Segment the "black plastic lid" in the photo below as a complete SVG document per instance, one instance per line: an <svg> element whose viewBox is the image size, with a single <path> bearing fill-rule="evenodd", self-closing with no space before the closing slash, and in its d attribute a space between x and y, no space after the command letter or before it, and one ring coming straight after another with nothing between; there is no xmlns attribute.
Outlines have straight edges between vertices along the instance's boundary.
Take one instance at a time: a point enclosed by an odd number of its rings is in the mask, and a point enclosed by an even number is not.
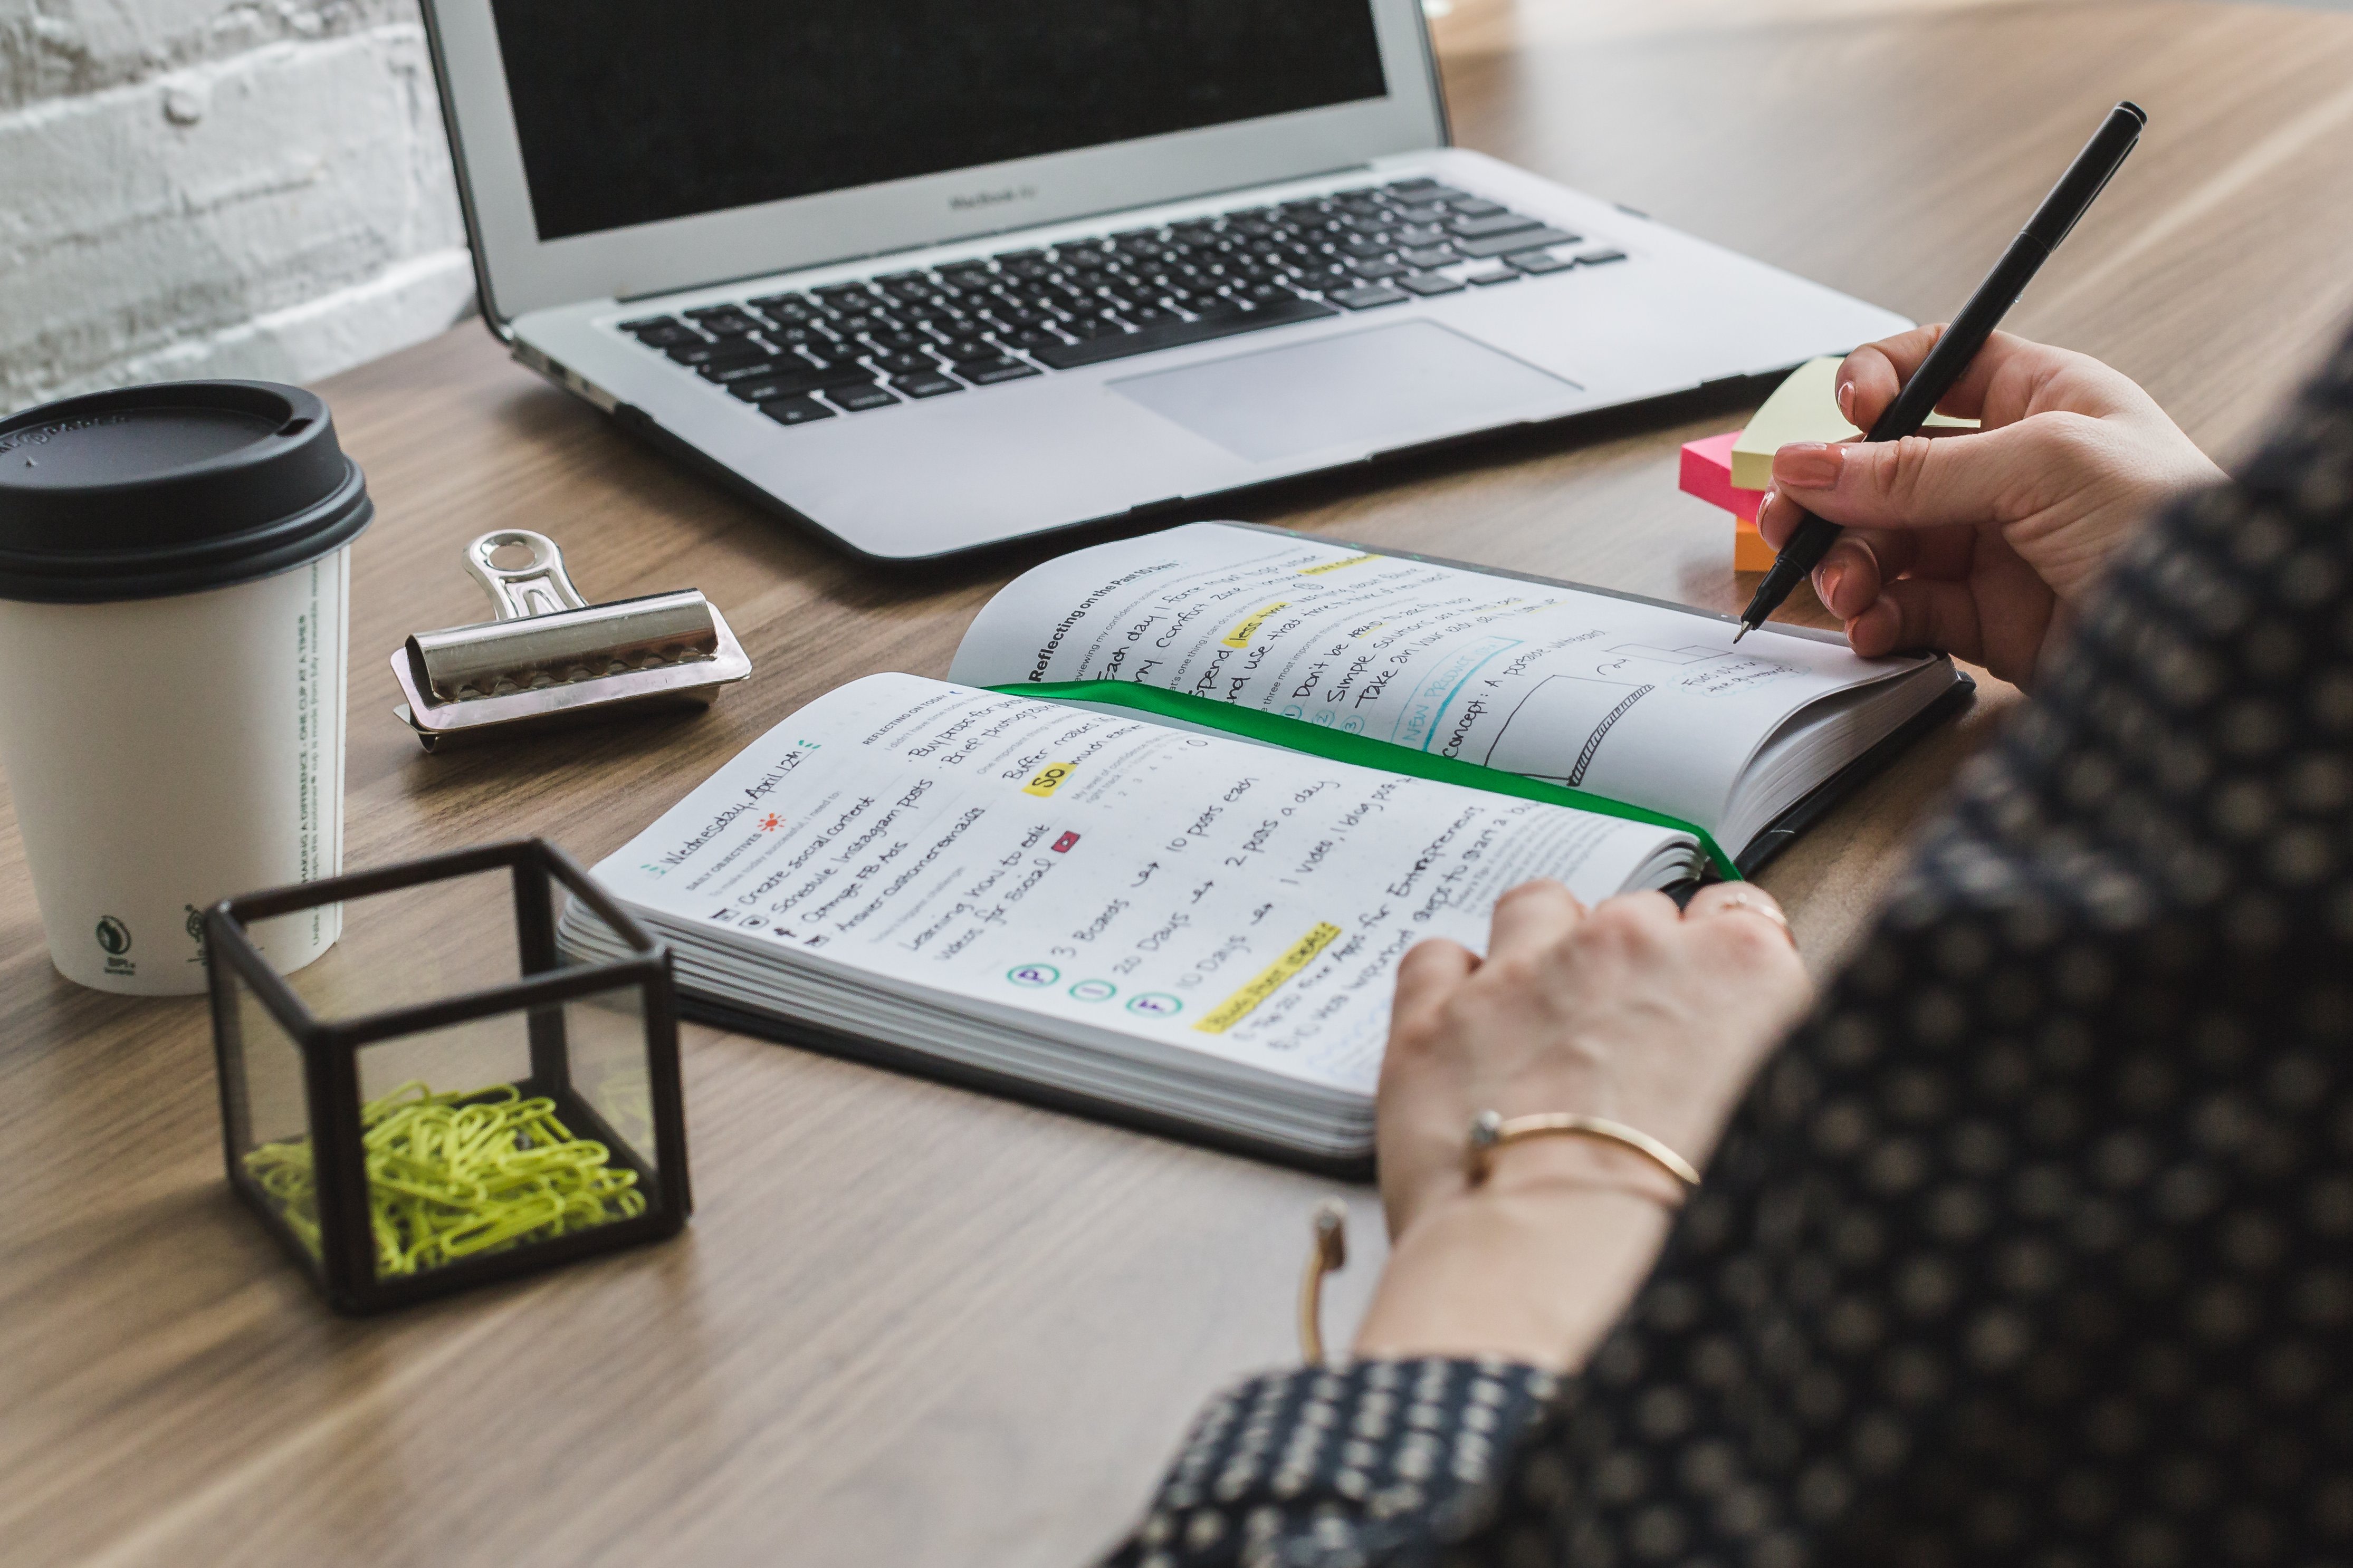
<svg viewBox="0 0 2353 1568"><path fill-rule="evenodd" d="M273 575L340 548L363 531L374 515L361 470L341 451L325 403L303 389L261 382L200 381L130 387L64 400L0 420L0 600L87 603L184 595Z"/></svg>

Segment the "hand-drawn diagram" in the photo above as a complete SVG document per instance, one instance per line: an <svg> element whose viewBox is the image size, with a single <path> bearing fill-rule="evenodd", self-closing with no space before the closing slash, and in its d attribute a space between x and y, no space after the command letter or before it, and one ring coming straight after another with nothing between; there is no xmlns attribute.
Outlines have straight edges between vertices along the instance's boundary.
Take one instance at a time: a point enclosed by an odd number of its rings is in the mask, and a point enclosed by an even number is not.
<svg viewBox="0 0 2353 1568"><path fill-rule="evenodd" d="M1717 648L1688 646L1669 650L1632 642L1610 647L1599 660L1592 675L1553 675L1536 682L1512 710L1483 759L1487 765L1576 787L1581 784L1609 730L1640 700L1666 682L1685 690L1697 690L1727 675L1741 684L1788 673L1788 667Z"/></svg>
<svg viewBox="0 0 2353 1568"><path fill-rule="evenodd" d="M1575 787L1579 784L1609 729L1639 700L1655 689L1654 685L1557 674L1536 682L1513 710L1483 760L1490 766ZM1568 739L1581 733L1586 737L1573 760L1568 760Z"/></svg>

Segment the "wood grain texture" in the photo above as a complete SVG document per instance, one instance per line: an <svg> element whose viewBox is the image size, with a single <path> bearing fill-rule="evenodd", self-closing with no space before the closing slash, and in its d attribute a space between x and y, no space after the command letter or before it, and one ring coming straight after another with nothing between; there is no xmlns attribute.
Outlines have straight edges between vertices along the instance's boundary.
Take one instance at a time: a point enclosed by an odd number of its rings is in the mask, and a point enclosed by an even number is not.
<svg viewBox="0 0 2353 1568"><path fill-rule="evenodd" d="M1125 1522L1200 1398L1224 1378L1291 1357L1290 1297L1320 1181L702 1028L685 1042L699 1215L683 1240L364 1324L332 1320L229 1198L220 1177L208 1037L200 1002L136 1002L76 990L49 970L12 819L0 800L0 1136L16 1195L0 1215L0 1538L10 1563L1043 1564L1081 1562ZM1459 140L1924 319L1951 309L2111 99L2135 96L2155 117L2145 148L2016 316L2021 329L2099 353L2141 379L2219 453L2239 451L2353 302L2341 250L2353 231L2353 18L2196 3L1973 4L1917 0L1662 0L1644 5L1462 0L1440 33ZM528 831L595 859L790 710L839 682L883 668L940 675L972 610L1042 548L902 577L851 565L629 442L586 406L544 387L469 327L322 387L382 509L355 557L348 854L353 867ZM395 720L385 657L405 633L480 616L458 547L500 524L554 534L591 598L700 585L727 610L759 670L709 714L427 758ZM1674 490L1676 444L1736 424L1742 411L1683 409L1246 499L1230 514L1732 609L1728 526ZM1770 872L1818 965L1852 941L1911 825L2014 697L1989 682L1986 700L1817 829ZM1377 1208L1356 1191L1356 1260L1334 1291L1334 1323L1351 1321L1379 1259ZM450 937L415 914L369 937L432 969Z"/></svg>

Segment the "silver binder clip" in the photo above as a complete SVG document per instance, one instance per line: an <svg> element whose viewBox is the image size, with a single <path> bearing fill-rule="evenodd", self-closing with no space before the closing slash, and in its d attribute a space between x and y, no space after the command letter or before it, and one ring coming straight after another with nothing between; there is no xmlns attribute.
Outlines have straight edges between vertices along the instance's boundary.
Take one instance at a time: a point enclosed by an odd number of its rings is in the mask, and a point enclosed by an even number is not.
<svg viewBox="0 0 2353 1568"><path fill-rule="evenodd" d="M464 551L466 567L489 593L499 617L496 621L412 635L391 657L392 668L406 700L394 710L430 752L448 740L606 717L625 710L684 704L708 706L721 687L748 678L752 665L723 616L699 591L688 590L589 605L572 584L555 542L533 531L500 530L476 538ZM493 564L493 553L512 545L532 551L529 563L509 569Z"/></svg>

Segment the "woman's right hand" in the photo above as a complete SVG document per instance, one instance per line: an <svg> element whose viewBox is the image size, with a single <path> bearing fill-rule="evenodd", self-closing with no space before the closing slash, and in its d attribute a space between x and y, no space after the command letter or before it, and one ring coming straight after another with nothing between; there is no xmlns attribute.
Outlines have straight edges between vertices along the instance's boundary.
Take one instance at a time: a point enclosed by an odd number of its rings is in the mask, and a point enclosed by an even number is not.
<svg viewBox="0 0 2353 1568"><path fill-rule="evenodd" d="M2179 491L2225 477L2135 382L2094 359L1997 331L1938 410L1981 420L1981 431L1874 444L1795 443L1779 448L1757 526L1778 549L1796 528L1801 507L1847 530L1813 573L1814 588L1860 654L1926 647L1951 652L2021 686L2030 683L2043 649L2112 555L2158 505ZM1868 430L1945 329L1928 325L1862 348L1847 357L1837 376L1839 405L1851 424Z"/></svg>

